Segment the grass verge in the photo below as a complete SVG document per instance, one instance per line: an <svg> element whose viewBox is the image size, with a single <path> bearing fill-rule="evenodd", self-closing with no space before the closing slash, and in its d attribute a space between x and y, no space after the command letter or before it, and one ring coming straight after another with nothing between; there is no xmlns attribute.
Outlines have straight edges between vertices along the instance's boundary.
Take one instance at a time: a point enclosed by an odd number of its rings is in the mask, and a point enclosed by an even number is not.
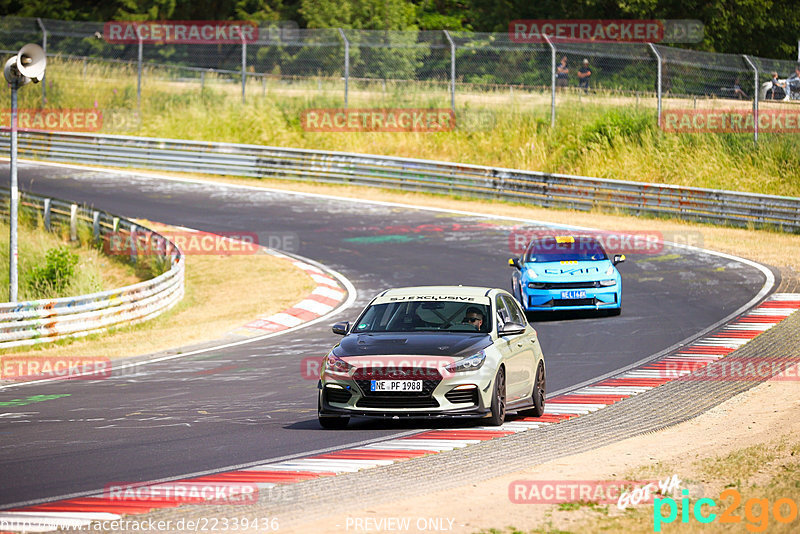
<svg viewBox="0 0 800 534"><path fill-rule="evenodd" d="M133 267L105 256L98 250L83 242L71 242L62 232L47 232L42 228L27 224L23 219L18 227L18 300L23 301L74 296L112 289L142 281ZM3 222L0 226L0 268L0 301L7 302L9 294L9 226Z"/></svg>
<svg viewBox="0 0 800 534"><path fill-rule="evenodd" d="M549 93L509 88L483 91L460 91L456 101L458 126L452 131L429 133L346 133L305 131L299 116L307 108L341 108L343 91L333 80L291 82L275 80L248 83L248 103L241 104L241 86L207 75L205 83L168 78L162 73L146 70L143 82L141 116L136 111L136 72L128 67L92 64L54 59L48 66L48 108L98 108L104 112L104 132L184 139L245 143L402 156L619 179L800 196L800 139L796 134L761 134L758 148L753 147L752 134L665 134L658 130L655 119L655 99L606 93L560 93L557 100L557 128L550 128ZM354 84L349 95L349 108L449 108L447 91L422 84ZM701 100L699 107L746 108L747 102L728 100ZM40 95L35 91L21 91L21 108L39 108ZM697 100L666 99L665 108L697 108ZM7 95L0 95L0 106L8 106ZM785 105L764 102L763 109Z"/></svg>
<svg viewBox="0 0 800 534"><path fill-rule="evenodd" d="M267 315L288 308L312 291L315 286L313 280L286 260L265 254L234 256L186 255L185 296L175 307L157 318L140 324L114 328L105 333L24 349L7 349L6 353L29 356L98 356L114 358L145 354L220 338L233 329L261 315Z"/></svg>

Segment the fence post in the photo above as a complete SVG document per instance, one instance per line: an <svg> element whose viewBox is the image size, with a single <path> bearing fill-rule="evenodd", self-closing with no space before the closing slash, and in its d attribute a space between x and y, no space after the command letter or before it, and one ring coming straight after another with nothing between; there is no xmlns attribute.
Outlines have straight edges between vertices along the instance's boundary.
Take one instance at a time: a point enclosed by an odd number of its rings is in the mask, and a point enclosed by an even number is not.
<svg viewBox="0 0 800 534"><path fill-rule="evenodd" d="M443 30L444 33L450 45L451 55L451 85L450 89L451 95L451 108L455 116L455 94L456 58L456 51L455 44L448 31L449 30Z"/></svg>
<svg viewBox="0 0 800 534"><path fill-rule="evenodd" d="M659 128L661 128L662 116L662 57L661 55L652 43L647 43L650 49L656 57L657 61L657 123Z"/></svg>
<svg viewBox="0 0 800 534"><path fill-rule="evenodd" d="M47 231L51 231L51 202L52 202L50 198L44 198L43 212L44 224Z"/></svg>
<svg viewBox="0 0 800 534"><path fill-rule="evenodd" d="M70 207L70 241L77 241L77 219L78 205L73 203Z"/></svg>
<svg viewBox="0 0 800 534"><path fill-rule="evenodd" d="M759 92L758 73L758 69L756 66L747 55L743 55L744 60L754 70L754 91L753 104L754 126L754 145L757 146L758 140L759 123L758 122L758 102Z"/></svg>
<svg viewBox="0 0 800 534"><path fill-rule="evenodd" d="M344 90L344 107L347 108L348 106L348 96L349 74L350 63L349 62L349 50L350 46L349 42L342 28L338 28L339 33L344 42L345 46L344 61L345 59L344 68L345 85Z"/></svg>
<svg viewBox="0 0 800 534"><path fill-rule="evenodd" d="M138 251L137 253L136 236L135 236L138 226L131 223L129 237L130 235L130 244L131 248L130 253L130 261L135 264L137 261L137 257Z"/></svg>
<svg viewBox="0 0 800 534"><path fill-rule="evenodd" d="M141 112L141 88L142 80L143 58L143 42L140 34L139 36L138 45L138 58L137 62L138 66L137 79L137 107Z"/></svg>
<svg viewBox="0 0 800 534"><path fill-rule="evenodd" d="M242 35L242 44L241 65L242 87L242 104L245 104L246 100L246 83L247 77L246 67L246 63L247 43Z"/></svg>
<svg viewBox="0 0 800 534"><path fill-rule="evenodd" d="M544 33L543 36L550 48L551 52L551 128L555 128L556 110L556 49L549 37Z"/></svg>
<svg viewBox="0 0 800 534"><path fill-rule="evenodd" d="M96 242L100 239L100 217L101 213L98 211L93 211L93 237Z"/></svg>
<svg viewBox="0 0 800 534"><path fill-rule="evenodd" d="M42 18L37 18L37 22L43 34L42 45L43 51L46 58L47 52L47 31L41 19ZM46 106L46 74L44 74L41 81L42 99L42 107Z"/></svg>

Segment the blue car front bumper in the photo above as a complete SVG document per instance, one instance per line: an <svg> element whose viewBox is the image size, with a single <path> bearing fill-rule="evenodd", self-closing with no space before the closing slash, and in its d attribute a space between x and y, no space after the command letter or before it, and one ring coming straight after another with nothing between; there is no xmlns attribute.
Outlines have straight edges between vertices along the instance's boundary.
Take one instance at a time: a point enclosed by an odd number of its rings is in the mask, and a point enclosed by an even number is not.
<svg viewBox="0 0 800 534"><path fill-rule="evenodd" d="M522 303L527 311L589 310L604 309L617 309L621 307L621 297L619 284L614 286L595 288L588 288L577 290L553 289L538 289L524 288Z"/></svg>

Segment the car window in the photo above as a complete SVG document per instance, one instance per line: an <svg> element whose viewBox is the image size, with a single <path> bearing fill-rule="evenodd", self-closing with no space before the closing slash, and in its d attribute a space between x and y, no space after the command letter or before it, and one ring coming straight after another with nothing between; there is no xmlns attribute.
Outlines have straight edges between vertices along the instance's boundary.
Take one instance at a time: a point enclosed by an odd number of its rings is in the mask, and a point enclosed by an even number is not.
<svg viewBox="0 0 800 534"><path fill-rule="evenodd" d="M606 253L598 240L592 237L578 236L568 240L559 240L555 237L545 237L533 240L528 247L525 256L525 262L585 261L598 261L607 259Z"/></svg>
<svg viewBox="0 0 800 534"><path fill-rule="evenodd" d="M511 320L510 317L510 313L504 300L502 295L497 295L495 299L497 319L498 332L500 331L505 323Z"/></svg>
<svg viewBox="0 0 800 534"><path fill-rule="evenodd" d="M491 327L487 320L489 306L484 304L467 303L456 301L404 301L399 302L375 304L370 306L359 319L352 333L427 331L460 332L489 332Z"/></svg>
<svg viewBox="0 0 800 534"><path fill-rule="evenodd" d="M511 321L524 326L527 326L528 322L524 314L515 300L511 297L506 295L502 295L503 300L509 313L510 319Z"/></svg>

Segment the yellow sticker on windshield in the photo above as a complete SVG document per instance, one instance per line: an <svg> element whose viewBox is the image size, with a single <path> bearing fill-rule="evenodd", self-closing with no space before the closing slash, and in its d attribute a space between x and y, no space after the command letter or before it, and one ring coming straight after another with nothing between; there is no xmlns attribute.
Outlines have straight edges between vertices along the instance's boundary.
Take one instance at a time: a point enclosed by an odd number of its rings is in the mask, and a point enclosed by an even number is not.
<svg viewBox="0 0 800 534"><path fill-rule="evenodd" d="M576 264L579 262L576 260L572 260L574 261L561 261L560 264Z"/></svg>
<svg viewBox="0 0 800 534"><path fill-rule="evenodd" d="M559 243L573 243L576 241L575 240L573 236L556 236L556 242Z"/></svg>

